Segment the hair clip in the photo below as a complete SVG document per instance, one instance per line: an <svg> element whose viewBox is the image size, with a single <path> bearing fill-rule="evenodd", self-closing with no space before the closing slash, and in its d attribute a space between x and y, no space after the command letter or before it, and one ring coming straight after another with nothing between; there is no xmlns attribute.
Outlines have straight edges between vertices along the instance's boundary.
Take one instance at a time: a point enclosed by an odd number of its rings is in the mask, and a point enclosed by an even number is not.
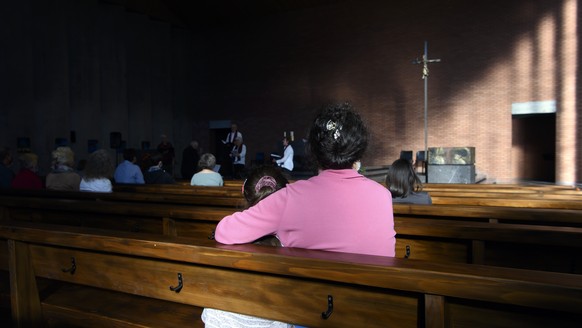
<svg viewBox="0 0 582 328"><path fill-rule="evenodd" d="M273 189L276 189L276 184L277 184L274 178L270 176L264 176L262 177L261 177L255 186L255 192L257 193L264 187L269 187Z"/></svg>
<svg viewBox="0 0 582 328"><path fill-rule="evenodd" d="M328 120L326 124L326 128L328 132L329 131L336 129L337 125L334 121L330 120Z"/></svg>
<svg viewBox="0 0 582 328"><path fill-rule="evenodd" d="M337 140L340 136L341 135L339 131L341 131L342 127L342 126L331 120L327 120L329 121L326 124L326 128L328 131L335 130L333 134L334 140Z"/></svg>

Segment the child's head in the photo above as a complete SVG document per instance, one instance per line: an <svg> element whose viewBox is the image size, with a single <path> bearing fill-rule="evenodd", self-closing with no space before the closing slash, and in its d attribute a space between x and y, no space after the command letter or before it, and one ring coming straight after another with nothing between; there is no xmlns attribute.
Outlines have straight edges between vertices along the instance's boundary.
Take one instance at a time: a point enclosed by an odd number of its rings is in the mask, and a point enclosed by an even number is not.
<svg viewBox="0 0 582 328"><path fill-rule="evenodd" d="M252 170L243 184L243 194L249 207L254 205L274 192L286 186L288 181L283 175L281 171L278 167L268 166L261 166Z"/></svg>

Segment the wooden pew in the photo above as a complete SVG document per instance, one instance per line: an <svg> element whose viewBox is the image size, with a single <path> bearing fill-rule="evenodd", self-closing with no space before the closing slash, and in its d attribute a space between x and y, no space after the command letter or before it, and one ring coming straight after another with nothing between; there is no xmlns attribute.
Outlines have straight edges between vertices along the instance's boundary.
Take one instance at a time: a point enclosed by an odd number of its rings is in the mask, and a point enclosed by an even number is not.
<svg viewBox="0 0 582 328"><path fill-rule="evenodd" d="M396 253L398 257L440 262L470 263L537 270L582 274L582 228L505 224L493 224L485 222L475 222L448 220L418 219L412 220L395 217L395 227L397 235Z"/></svg>
<svg viewBox="0 0 582 328"><path fill-rule="evenodd" d="M127 192L100 193L86 192L70 192L46 190L28 190L0 189L0 198L7 196L37 196L56 199L60 198L77 199L82 199L111 201L134 202L141 203L145 202L152 203L178 204L191 205L202 205L243 209L246 203L242 195L236 197L222 197L214 195L202 194L191 194L193 195L179 194L149 193Z"/></svg>
<svg viewBox="0 0 582 328"><path fill-rule="evenodd" d="M553 219L552 223L567 225L563 227L543 225L544 217L535 218L536 210L528 209L524 210L508 208L501 208L499 213L483 207L467 208L395 204L395 226L397 233L397 256L444 262L473 263L582 274L582 227L575 227L573 223L580 224L580 213L556 209L553 217L551 211L545 209L542 213ZM235 211L229 208L185 205L120 202L26 197L0 197L0 208L4 209L4 220L28 221L126 231L151 233L198 238L209 237L221 218ZM556 212L564 215L559 223Z"/></svg>
<svg viewBox="0 0 582 328"><path fill-rule="evenodd" d="M482 191L493 190L522 191L526 190L539 191L551 191L555 192L568 191L580 191L577 187L566 185L544 184L455 184L433 183L424 183L424 188L428 190L478 190Z"/></svg>
<svg viewBox="0 0 582 328"><path fill-rule="evenodd" d="M459 205L425 205L403 204L394 203L393 208L395 217L408 218L408 219L429 217L436 220L440 219L498 223L526 224L556 226L575 227L582 227L582 210L556 209L524 208L515 207L495 206Z"/></svg>
<svg viewBox="0 0 582 328"><path fill-rule="evenodd" d="M116 184L112 187L114 192L123 192L146 193L162 193L167 194L190 195L203 195L208 196L229 197L242 198L242 186L225 186L221 187L207 186L199 186L167 185L151 185L121 184Z"/></svg>
<svg viewBox="0 0 582 328"><path fill-rule="evenodd" d="M45 318L59 312L62 318L75 312L74 319L81 320L84 314L72 304L49 306L50 297L41 302L33 280L39 277L199 307L211 307L315 327L445 327L460 326L483 327L509 326L518 327L577 327L582 319L582 278L574 275L469 265L449 264L287 248L272 248L253 245L225 246L202 240L191 245L192 240L174 239L160 236L64 227L60 230L38 225L0 226L0 238L6 239L12 280L11 291L14 301L13 315L17 325L42 324ZM178 286L178 273L182 278L182 287L177 293L169 288ZM70 268L73 257L77 266L74 273L63 271Z"/></svg>
<svg viewBox="0 0 582 328"><path fill-rule="evenodd" d="M473 197L443 196L431 195L433 204L438 205L460 205L483 206L508 207L531 208L561 209L580 210L582 209L582 201L574 200L549 199L531 198L503 197L505 198L495 197Z"/></svg>
<svg viewBox="0 0 582 328"><path fill-rule="evenodd" d="M485 206L531 208L569 209L578 210L582 209L582 191L571 189L561 188L561 186L542 186L494 185L468 185L471 187L461 187L467 185L456 185L454 188L450 186L433 184L423 188L430 193L434 204L439 205L462 205ZM163 194L168 200L172 199L176 202L183 203L190 196L195 195L190 201L204 201L218 205L224 205L224 199L239 199L239 204L244 201L240 192L239 186L234 187L200 187L169 185L143 186L119 185L114 190L127 192L138 193L153 200ZM221 204L219 199L223 199Z"/></svg>
<svg viewBox="0 0 582 328"><path fill-rule="evenodd" d="M18 221L41 222L55 224L138 232L155 233L173 236L206 237L210 236L216 225L223 217L232 214L236 209L220 207L165 204L124 202L84 199L60 199L54 198L5 196L0 198L1 220L5 222L10 221Z"/></svg>

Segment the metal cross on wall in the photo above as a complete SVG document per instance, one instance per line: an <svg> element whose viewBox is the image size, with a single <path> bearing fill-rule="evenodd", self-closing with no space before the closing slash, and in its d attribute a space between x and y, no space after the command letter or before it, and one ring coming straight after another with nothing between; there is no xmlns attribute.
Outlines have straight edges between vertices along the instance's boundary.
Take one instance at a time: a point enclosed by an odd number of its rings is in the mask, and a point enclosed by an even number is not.
<svg viewBox="0 0 582 328"><path fill-rule="evenodd" d="M424 160L426 164L428 160L428 124L428 80L429 72L428 63L439 62L442 60L438 59L428 59L428 43L429 42L425 41L424 46L424 54L421 61L417 58L413 60L413 64L423 64L422 74L422 78L424 81Z"/></svg>

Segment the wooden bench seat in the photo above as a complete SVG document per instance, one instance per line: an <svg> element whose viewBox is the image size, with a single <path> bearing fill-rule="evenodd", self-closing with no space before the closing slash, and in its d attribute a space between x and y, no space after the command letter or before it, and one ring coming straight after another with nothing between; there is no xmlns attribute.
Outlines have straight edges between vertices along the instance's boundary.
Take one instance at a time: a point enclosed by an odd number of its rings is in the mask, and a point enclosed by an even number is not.
<svg viewBox="0 0 582 328"><path fill-rule="evenodd" d="M491 185L475 187L460 187L466 185L457 185L453 186L432 184L425 187L424 190L430 193L434 204L451 205L467 205L536 208L571 209L582 210L582 191L551 186L538 186L534 187L513 185ZM239 187L198 187L174 185L140 186L130 185L118 185L114 189L121 192L129 192L156 196L141 196L153 201L153 198L161 198L163 194L167 200L181 203L185 201L184 197L195 196L191 201L196 202L200 201L218 205L229 205L225 199L239 199L238 204L244 203ZM220 204L218 198L223 199Z"/></svg>
<svg viewBox="0 0 582 328"><path fill-rule="evenodd" d="M201 195L210 196L231 197L240 198L242 197L241 186L224 186L220 187L206 186L194 186L172 185L163 184L159 185L149 184L144 185L128 184L116 184L112 187L114 192L153 193L175 194L184 195Z"/></svg>
<svg viewBox="0 0 582 328"><path fill-rule="evenodd" d="M548 271L582 274L582 228L537 226L508 224L492 224L485 222L473 222L448 220L418 219L410 220L396 217L394 222L397 233L396 253L398 257L440 262L470 263Z"/></svg>
<svg viewBox="0 0 582 328"><path fill-rule="evenodd" d="M509 207L530 208L564 209L582 210L582 201L574 200L549 199L531 198L526 198L506 197L502 198L490 197L469 197L447 196L431 196L433 204L438 205L461 205L484 206Z"/></svg>
<svg viewBox="0 0 582 328"><path fill-rule="evenodd" d="M242 195L235 197L223 197L208 195L197 195L175 194L127 192L99 193L89 192L72 192L45 190L27 190L5 189L0 189L0 198L7 196L26 196L24 197L35 196L57 199L76 199L113 201L147 203L181 204L186 205L204 205L216 207L226 207L239 209L243 209L246 203Z"/></svg>
<svg viewBox="0 0 582 328"><path fill-rule="evenodd" d="M579 190L575 186L567 185L545 184L459 184L437 183L427 183L423 186L428 189L452 189L475 190L525 190L548 191L558 191Z"/></svg>
<svg viewBox="0 0 582 328"><path fill-rule="evenodd" d="M582 227L582 210L556 209L524 208L515 207L495 206L459 205L425 205L403 204L394 203L393 208L395 217L408 218L425 217L429 216L433 219L464 220L482 222L544 225L574 227Z"/></svg>
<svg viewBox="0 0 582 328"><path fill-rule="evenodd" d="M474 263L582 274L582 230L579 213L568 210L543 210L541 214L532 209L499 208L497 212L485 207L431 206L395 204L395 228L397 232L397 256L443 262ZM54 224L160 234L193 238L208 238L221 218L235 211L229 208L185 205L120 202L32 197L0 197L0 208L4 209L4 220L38 222ZM552 220L553 225L547 225L547 220Z"/></svg>
<svg viewBox="0 0 582 328"><path fill-rule="evenodd" d="M43 323L43 315L50 316L49 308L41 304L35 284L26 284L39 277L199 307L212 307L314 327L449 327L461 325L475 327L544 327L548 326L577 327L582 319L582 279L575 275L458 264L448 264L341 253L334 253L288 248L274 248L252 245L225 246L206 240L195 241L161 236L64 227L58 230L42 225L16 224L0 227L0 237L8 241L11 266L14 321L20 326ZM72 257L76 259L76 271L72 274L62 270L70 266ZM182 289L177 292L168 287L178 285L178 273L183 277ZM82 310L74 314L78 319L91 317ZM326 320L321 313L330 313Z"/></svg>

